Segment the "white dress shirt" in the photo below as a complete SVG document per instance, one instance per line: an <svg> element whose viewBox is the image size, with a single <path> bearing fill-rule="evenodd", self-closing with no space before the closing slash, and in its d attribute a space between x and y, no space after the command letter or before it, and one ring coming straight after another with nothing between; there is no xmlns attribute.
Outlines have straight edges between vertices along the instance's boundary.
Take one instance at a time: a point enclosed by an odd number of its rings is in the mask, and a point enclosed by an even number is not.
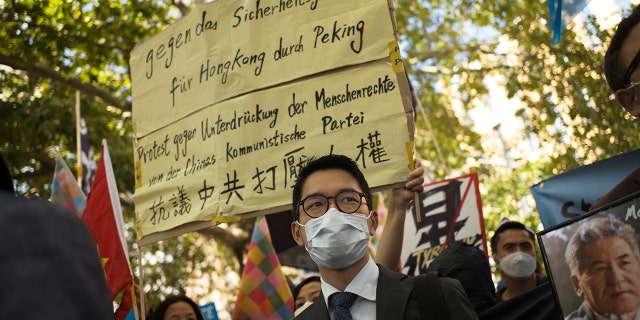
<svg viewBox="0 0 640 320"><path fill-rule="evenodd" d="M350 292L358 295L350 310L353 320L367 320L376 319L376 291L379 275L379 271L378 267L370 256L367 263L347 286L344 292ZM321 276L321 289L324 296L325 303L328 307L330 318L333 320L333 313L335 306L329 304L329 295L341 291L325 282Z"/></svg>

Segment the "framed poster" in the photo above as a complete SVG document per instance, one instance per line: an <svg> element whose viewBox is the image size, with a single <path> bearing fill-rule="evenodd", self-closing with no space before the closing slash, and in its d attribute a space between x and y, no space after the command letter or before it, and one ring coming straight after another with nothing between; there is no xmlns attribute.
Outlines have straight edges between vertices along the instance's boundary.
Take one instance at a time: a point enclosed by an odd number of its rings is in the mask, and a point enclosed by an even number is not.
<svg viewBox="0 0 640 320"><path fill-rule="evenodd" d="M601 208L539 232L538 237L547 272L553 287L556 301L565 319L596 319L615 316L636 319L636 314L640 315L640 254L638 238L640 227L640 193L636 192Z"/></svg>

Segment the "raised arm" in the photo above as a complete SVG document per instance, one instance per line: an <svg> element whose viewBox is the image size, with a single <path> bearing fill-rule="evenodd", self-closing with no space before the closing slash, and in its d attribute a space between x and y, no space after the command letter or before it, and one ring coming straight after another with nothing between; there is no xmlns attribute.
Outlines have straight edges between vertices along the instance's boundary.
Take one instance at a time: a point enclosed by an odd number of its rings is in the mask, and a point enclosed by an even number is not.
<svg viewBox="0 0 640 320"><path fill-rule="evenodd" d="M414 199L415 192L422 192L424 189L423 185L424 181L424 170L420 165L419 161L416 160L416 169L410 172L403 188L396 188L391 191L388 201L388 208L387 217L378 247L377 253L374 261L392 270L398 270L398 266L402 249L404 233L404 227L406 212L410 202Z"/></svg>

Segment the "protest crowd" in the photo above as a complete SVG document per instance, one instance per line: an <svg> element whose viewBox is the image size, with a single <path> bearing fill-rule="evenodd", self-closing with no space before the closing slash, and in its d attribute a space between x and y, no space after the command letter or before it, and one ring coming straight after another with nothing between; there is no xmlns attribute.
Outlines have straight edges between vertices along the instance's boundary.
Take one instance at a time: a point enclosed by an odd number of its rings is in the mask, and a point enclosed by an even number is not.
<svg viewBox="0 0 640 320"><path fill-rule="evenodd" d="M429 259L422 256L411 265L403 258L410 221L419 227L422 219L436 218L424 214L441 203L424 202L425 197L443 190L425 188L434 182L424 180L426 171L418 157L410 154L407 172L388 190L388 199L376 198L372 180L356 158L338 153L328 153L308 158L286 190L292 206L284 212L286 222L278 226L312 266L311 270L298 270L294 277L285 275L275 248L273 225L265 216L257 216L231 319L433 319L468 320L640 319L640 252L636 227L611 214L582 221L567 238L562 248L542 248L540 232L506 214L495 230L480 230L473 244L460 238L457 230L438 236L446 240ZM214 306L208 308L185 294L169 294L157 305L150 305L143 284L132 268L124 234L120 204L106 139L102 145L100 160L94 163L90 188L82 190L61 156L57 156L50 201L18 196L5 160L0 156L0 274L4 277L0 297L0 319L101 319L204 320L219 319ZM620 105L634 117L640 117L640 5L619 24L605 57L606 79ZM594 211L606 208L640 190L635 171L589 208ZM558 291L559 283L550 264L563 265L574 303L568 308ZM261 8L258 1L255 8L242 10L245 23L284 11L286 5ZM357 125L365 116L349 114L345 120L327 120L323 133ZM256 115L243 114L244 125L265 120L272 125L276 124L277 110L267 113L256 106ZM343 102L339 93L324 101L326 108L337 107ZM296 6L316 6L318 1L294 1ZM280 55L300 49L301 43L279 51ZM248 56L239 59L245 66L257 63ZM193 170L188 175L215 163L215 158ZM324 43L336 40L319 34L317 42ZM189 134L185 131L180 142L185 151ZM546 256L553 249L560 250L561 256ZM295 140L303 139L306 131L300 131ZM456 219L445 220L454 229ZM362 38L363 23L356 26ZM150 158L160 156L152 152L144 154ZM345 97L352 98L353 91L347 91ZM180 91L176 83L171 94ZM366 95L366 86L357 92ZM350 32L346 26L341 37ZM389 91L395 88L387 83Z"/></svg>

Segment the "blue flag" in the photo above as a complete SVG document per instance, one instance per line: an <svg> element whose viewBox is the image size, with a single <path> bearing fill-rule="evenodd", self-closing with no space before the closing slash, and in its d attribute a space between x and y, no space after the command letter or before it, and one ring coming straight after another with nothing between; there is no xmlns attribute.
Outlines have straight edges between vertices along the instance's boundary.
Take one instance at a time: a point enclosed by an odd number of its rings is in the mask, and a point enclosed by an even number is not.
<svg viewBox="0 0 640 320"><path fill-rule="evenodd" d="M570 24L579 12L580 13L586 7L590 0L549 0L550 23L552 31L552 44L555 45L559 43L562 32L565 30L566 26Z"/></svg>
<svg viewBox="0 0 640 320"><path fill-rule="evenodd" d="M640 165L640 149L632 151L576 168L544 180L530 187L530 191L532 192L540 218L544 228L549 228L588 212L590 207L630 173Z"/></svg>

